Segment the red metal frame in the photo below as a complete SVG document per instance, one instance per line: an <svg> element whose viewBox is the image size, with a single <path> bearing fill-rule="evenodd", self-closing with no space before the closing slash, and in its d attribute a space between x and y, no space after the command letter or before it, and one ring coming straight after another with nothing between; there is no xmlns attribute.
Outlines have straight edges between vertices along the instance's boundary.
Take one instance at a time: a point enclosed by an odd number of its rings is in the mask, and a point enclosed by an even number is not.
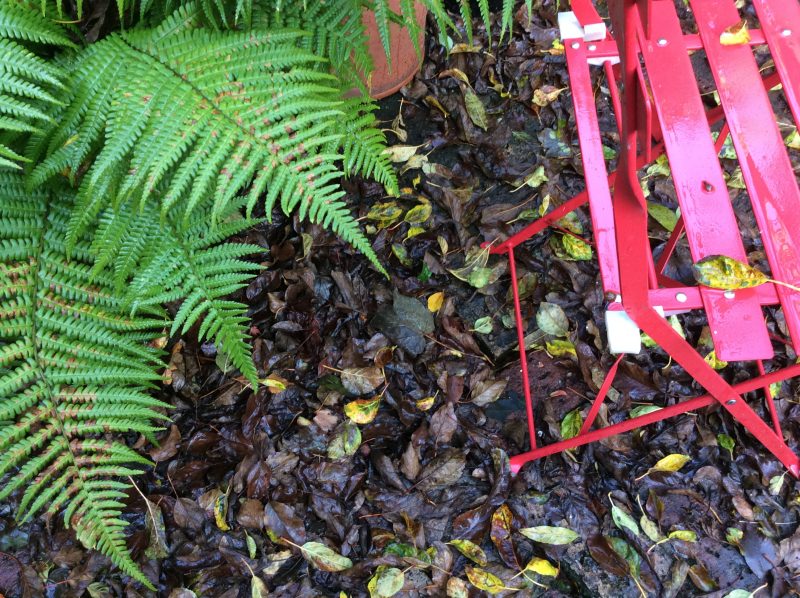
<svg viewBox="0 0 800 598"><path fill-rule="evenodd" d="M762 361L773 356L771 339L762 315L762 305L782 305L795 351L800 347L800 294L773 283L729 294L704 287L688 287L665 276L664 269L680 239L685 238L695 261L712 254L725 254L743 261L747 259L716 155L728 136L732 136L774 278L796 284L800 281L800 192L776 125L765 91L780 82L795 119L800 113L800 3L790 2L792 10L775 9L776 0L753 0L764 30L752 29L750 45L770 44L777 72L762 80L749 46L722 47L718 35L739 18L732 0L690 0L698 22L698 35L683 35L672 0L609 0L616 39L588 42L578 39L564 40L587 189L501 243L491 246L491 253L508 254L531 450L510 459L515 473L526 462L717 403L767 448L794 476L800 476L800 459L785 443L769 384L800 375L800 364L767 374ZM519 245L588 201L604 291L622 297L608 308L624 310L633 321L684 368L708 393L601 429L591 429L623 355L613 364L577 437L537 448L535 425L514 252ZM647 207L636 171L666 151L683 214L655 264L647 234ZM704 308L719 358L755 361L759 376L731 387L653 306L669 314ZM617 172L607 175L588 64L589 59L620 57L621 67L603 66L620 130L621 149ZM705 49L723 106L704 110L686 50ZM763 389L771 427L747 403L744 394ZM573 9L580 22L598 22L590 0L572 0ZM708 124L725 120L716 143L712 145Z"/></svg>

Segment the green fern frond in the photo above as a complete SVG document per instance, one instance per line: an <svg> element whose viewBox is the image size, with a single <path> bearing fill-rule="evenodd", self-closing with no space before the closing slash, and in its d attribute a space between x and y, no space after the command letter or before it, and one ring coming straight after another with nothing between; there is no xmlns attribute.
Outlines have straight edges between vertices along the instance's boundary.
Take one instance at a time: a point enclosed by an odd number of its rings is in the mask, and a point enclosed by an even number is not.
<svg viewBox="0 0 800 598"><path fill-rule="evenodd" d="M152 421L166 418L158 411L169 406L147 395L158 379L159 352L147 345L163 328L164 318L151 308L141 316L132 317L115 294L111 282L93 276L89 242L80 238L68 260L62 232L66 228L71 199L68 195L26 191L20 176L0 173L0 383L0 501L21 490L19 516L25 521L44 508L53 513L67 506L64 521L88 547L101 551L125 572L146 585L152 586L130 557L125 544L124 523L120 519L127 486L113 478L140 473L131 466L148 464L147 460L119 442L106 439L106 434L136 432L150 436L157 430Z"/></svg>
<svg viewBox="0 0 800 598"><path fill-rule="evenodd" d="M164 214L178 205L188 221L210 196L214 198L213 220L218 220L240 191L248 190L248 209L252 209L266 189L271 201L280 196L282 207L310 202L309 214L327 213L333 230L344 230L354 246L367 247L368 242L351 218L340 222L344 204L332 190L344 144L357 148L359 160L352 162L349 172L363 174L360 164L378 174L388 187L396 186L393 173L382 165L374 132L365 129L362 142L354 146L340 124L353 118L352 105L343 102L338 79L316 68L321 59L297 46L306 34L291 30L239 33L196 29L198 22L191 20L192 5L188 5L155 30L140 29L110 37L89 47L78 59L71 82L75 90L66 108L55 116L56 124L36 138L29 155L34 160L47 155L34 170L30 185L40 184L65 169L76 175L87 161L93 164L80 182L78 198L69 230L69 241L74 242L108 205L119 205L134 197L142 206L159 194ZM318 204L336 200L336 206L322 208Z"/></svg>
<svg viewBox="0 0 800 598"><path fill-rule="evenodd" d="M214 339L221 353L253 384L257 384L257 374L252 359L250 346L246 341L248 329L247 305L228 300L226 296L243 287L262 266L240 258L264 251L259 246L234 243L221 243L225 239L257 224L258 220L241 218L238 212L241 202L229 206L222 214L222 221L213 226L210 208L199 212L189 225L176 215L166 218L157 233L151 237L128 290L128 302L136 313L140 308L180 300L184 301L173 320L171 334L185 332L200 320L199 339ZM158 209L146 210L142 213L152 221L158 222Z"/></svg>
<svg viewBox="0 0 800 598"><path fill-rule="evenodd" d="M34 132L45 122L49 120L48 112L59 103L54 94L63 89L63 72L51 63L38 56L27 47L25 43L63 46L72 46L71 42L61 29L38 13L19 4L4 1L0 3L0 134L7 138L4 143L0 143L0 168L20 169L19 162L26 162L26 158L12 148L8 143L21 134Z"/></svg>

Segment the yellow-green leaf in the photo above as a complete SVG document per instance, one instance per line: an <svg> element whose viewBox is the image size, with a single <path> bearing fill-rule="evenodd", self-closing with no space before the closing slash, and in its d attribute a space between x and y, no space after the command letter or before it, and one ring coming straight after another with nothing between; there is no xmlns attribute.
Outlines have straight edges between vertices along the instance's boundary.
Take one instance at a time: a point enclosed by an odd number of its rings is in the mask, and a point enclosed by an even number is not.
<svg viewBox="0 0 800 598"><path fill-rule="evenodd" d="M344 408L345 415L357 424L367 424L374 420L378 411L380 403L380 396L376 396L370 399L360 399L352 401L346 404Z"/></svg>
<svg viewBox="0 0 800 598"><path fill-rule="evenodd" d="M402 590L405 581L403 571L393 567L379 566L376 570L375 574L371 577L368 583L367 588L370 594L370 598L390 598Z"/></svg>
<svg viewBox="0 0 800 598"><path fill-rule="evenodd" d="M759 286L769 281L768 277L763 273L749 265L723 255L712 255L702 259L693 265L694 276L698 283L715 289L734 290Z"/></svg>
<svg viewBox="0 0 800 598"><path fill-rule="evenodd" d="M546 340L546 347L547 353L554 357L577 357L575 346L569 341L561 339Z"/></svg>
<svg viewBox="0 0 800 598"><path fill-rule="evenodd" d="M466 566L465 570L468 579L472 585L479 589L487 592L492 595L496 594L504 590L505 586L501 579L489 572L476 567Z"/></svg>
<svg viewBox="0 0 800 598"><path fill-rule="evenodd" d="M583 424L583 421L580 409L576 409L567 413L561 423L560 428L562 439L565 440L577 436Z"/></svg>
<svg viewBox="0 0 800 598"><path fill-rule="evenodd" d="M394 145L383 150L383 154L387 155L390 161L396 163L400 163L407 162L416 152L420 145L415 146L405 145Z"/></svg>
<svg viewBox="0 0 800 598"><path fill-rule="evenodd" d="M733 451L735 444L734 438L727 434L721 433L717 435L717 441L720 446L725 449L729 451L731 457L733 460Z"/></svg>
<svg viewBox="0 0 800 598"><path fill-rule="evenodd" d="M226 521L228 508L227 498L227 494L220 493L215 499L213 507L215 522L217 526L221 531L225 532L230 530L230 528Z"/></svg>
<svg viewBox="0 0 800 598"><path fill-rule="evenodd" d="M660 542L663 538L656 523L651 520L645 515L643 514L640 519L639 524L644 532L647 536L652 542Z"/></svg>
<svg viewBox="0 0 800 598"><path fill-rule="evenodd" d="M537 557L533 557L527 564L525 568L526 571L532 571L540 575L554 577L558 576L559 570L551 562L546 559Z"/></svg>
<svg viewBox="0 0 800 598"><path fill-rule="evenodd" d="M611 506L612 518L615 524L620 530L627 529L635 536L638 536L640 532L635 520L626 512L617 506L613 501L609 493L609 499Z"/></svg>
<svg viewBox="0 0 800 598"><path fill-rule="evenodd" d="M651 201L647 201L647 210L649 215L665 229L670 232L672 232L677 224L678 220L678 216L675 211L661 204Z"/></svg>
<svg viewBox="0 0 800 598"><path fill-rule="evenodd" d="M269 592L267 588L265 583L258 577L256 575L252 575L251 580L251 598L268 598Z"/></svg>
<svg viewBox="0 0 800 598"><path fill-rule="evenodd" d="M696 542L697 536L695 532L690 530L674 530L668 534L668 539L676 539L681 540L687 542Z"/></svg>
<svg viewBox="0 0 800 598"><path fill-rule="evenodd" d="M561 242L566 253L573 259L579 261L586 261L591 260L593 255L592 248L590 245L581 239L572 235L566 234L561 236Z"/></svg>
<svg viewBox="0 0 800 598"><path fill-rule="evenodd" d="M368 220L377 221L379 229L388 227L402 217L404 211L394 202L385 202L383 203L375 204L370 210L367 215Z"/></svg>
<svg viewBox="0 0 800 598"><path fill-rule="evenodd" d="M467 87L463 91L465 106L468 114L473 123L484 130L488 130L487 118L485 108L479 97L476 94L471 88Z"/></svg>
<svg viewBox="0 0 800 598"><path fill-rule="evenodd" d="M430 218L432 211L431 202L425 201L410 209L406 214L404 218L404 221L411 224L422 224Z"/></svg>
<svg viewBox="0 0 800 598"><path fill-rule="evenodd" d="M433 405L435 400L435 396L429 396L423 398L416 401L416 407L422 411L426 411L430 409Z"/></svg>
<svg viewBox="0 0 800 598"><path fill-rule="evenodd" d="M476 320L472 331L483 334L488 334L492 332L493 327L492 320L492 316L485 316Z"/></svg>
<svg viewBox="0 0 800 598"><path fill-rule="evenodd" d="M789 135L785 140L786 146L792 149L800 150L800 134L796 127Z"/></svg>
<svg viewBox="0 0 800 598"><path fill-rule="evenodd" d="M549 526L534 526L536 527L523 528L519 530L524 536L534 541L547 544L558 545L564 545L572 542L579 537L577 533L570 529L565 527Z"/></svg>
<svg viewBox="0 0 800 598"><path fill-rule="evenodd" d="M721 360L717 358L715 350L713 350L708 354L706 355L704 359L713 369L718 370L724 369L728 364L728 362Z"/></svg>
<svg viewBox="0 0 800 598"><path fill-rule="evenodd" d="M322 543L312 541L304 544L301 548L301 552L304 558L321 570L331 572L339 572L350 568L354 565L351 560L337 553Z"/></svg>
<svg viewBox="0 0 800 598"><path fill-rule="evenodd" d="M488 561L485 552L480 547L469 540L465 539L456 539L447 543L458 550L463 555L471 560L480 566L485 567Z"/></svg>
<svg viewBox="0 0 800 598"><path fill-rule="evenodd" d="M353 455L360 446L362 437L360 430L357 425L350 421L346 421L342 429L334 438L328 446L327 454L330 459L336 460Z"/></svg>
<svg viewBox="0 0 800 598"><path fill-rule="evenodd" d="M407 232L405 239L406 241L414 237L427 232L426 229L420 226L410 226Z"/></svg>

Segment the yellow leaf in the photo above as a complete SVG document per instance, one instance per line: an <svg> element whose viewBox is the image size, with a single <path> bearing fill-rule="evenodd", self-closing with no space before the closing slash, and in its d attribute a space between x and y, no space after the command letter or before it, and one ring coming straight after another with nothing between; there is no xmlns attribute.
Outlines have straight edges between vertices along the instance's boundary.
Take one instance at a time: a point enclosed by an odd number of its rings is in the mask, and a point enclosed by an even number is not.
<svg viewBox="0 0 800 598"><path fill-rule="evenodd" d="M427 306L429 310L434 313L438 311L442 306L446 295L442 292L436 292L429 297L427 301Z"/></svg>
<svg viewBox="0 0 800 598"><path fill-rule="evenodd" d="M726 28L720 36L720 43L726 46L748 44L751 38L747 27L747 23L745 19L743 19L737 23Z"/></svg>
<svg viewBox="0 0 800 598"><path fill-rule="evenodd" d="M439 73L438 78L453 77L469 85L469 80L467 76L464 72L457 68L453 68L442 71L443 72Z"/></svg>
<svg viewBox="0 0 800 598"><path fill-rule="evenodd" d="M582 261L592 260L592 249L590 245L583 240L572 235L564 234L561 239L564 249L569 256L575 260Z"/></svg>
<svg viewBox="0 0 800 598"><path fill-rule="evenodd" d="M565 49L563 43L558 39L554 39L551 45L551 47L547 52L551 55L564 55Z"/></svg>
<svg viewBox="0 0 800 598"><path fill-rule="evenodd" d="M696 542L697 536L695 532L690 530L676 530L669 533L668 538L671 539L678 539L687 542Z"/></svg>
<svg viewBox="0 0 800 598"><path fill-rule="evenodd" d="M476 567L466 566L465 570L468 579L475 587L492 595L502 592L505 587L501 579L489 572Z"/></svg>
<svg viewBox="0 0 800 598"><path fill-rule="evenodd" d="M457 549L460 553L480 566L487 566L487 558L485 552L478 546L469 540L465 539L457 539L447 543Z"/></svg>
<svg viewBox="0 0 800 598"><path fill-rule="evenodd" d="M477 95L471 88L462 89L466 109L469 117L474 124L484 130L488 130L488 123L485 108L479 97Z"/></svg>
<svg viewBox="0 0 800 598"><path fill-rule="evenodd" d="M429 410L433 405L435 400L435 396L430 396L422 399L417 400L416 403L417 408L423 411Z"/></svg>
<svg viewBox="0 0 800 598"><path fill-rule="evenodd" d="M380 403L380 397L377 396L370 399L357 399L346 404L344 408L345 415L357 424L367 424L374 420L377 414Z"/></svg>
<svg viewBox="0 0 800 598"><path fill-rule="evenodd" d="M220 493L214 502L213 510L214 514L215 522L218 528L219 529L224 532L231 530L226 521L227 511L228 510L227 497L225 494Z"/></svg>
<svg viewBox="0 0 800 598"><path fill-rule="evenodd" d="M432 211L432 207L430 202L424 199L422 202L408 211L404 217L404 221L411 224L422 224L430 218Z"/></svg>
<svg viewBox="0 0 800 598"><path fill-rule="evenodd" d="M570 341L559 339L555 339L546 341L546 351L553 357L577 357L575 346Z"/></svg>
<svg viewBox="0 0 800 598"><path fill-rule="evenodd" d="M559 574L559 569L554 566L546 559L537 557L533 557L528 563L525 568L526 571L532 571L540 575L555 577Z"/></svg>
<svg viewBox="0 0 800 598"><path fill-rule="evenodd" d="M406 234L406 241L414 237L426 232L425 228L418 226L410 226Z"/></svg>
<svg viewBox="0 0 800 598"><path fill-rule="evenodd" d="M693 265L694 276L698 283L715 289L734 290L759 286L769 281L768 277L763 273L749 265L723 255L712 255L704 258Z"/></svg>
<svg viewBox="0 0 800 598"><path fill-rule="evenodd" d="M423 97L423 102L427 104L427 105L440 111L446 119L449 115L449 113L435 97L431 95Z"/></svg>
<svg viewBox="0 0 800 598"><path fill-rule="evenodd" d="M718 359L714 349L709 354L705 356L705 360L712 368L716 370L720 370L724 368L728 365L728 362Z"/></svg>
<svg viewBox="0 0 800 598"><path fill-rule="evenodd" d="M401 217L403 213L402 209L394 202L386 202L373 205L367 215L367 219L378 222L378 228L380 229L385 228L393 223Z"/></svg>

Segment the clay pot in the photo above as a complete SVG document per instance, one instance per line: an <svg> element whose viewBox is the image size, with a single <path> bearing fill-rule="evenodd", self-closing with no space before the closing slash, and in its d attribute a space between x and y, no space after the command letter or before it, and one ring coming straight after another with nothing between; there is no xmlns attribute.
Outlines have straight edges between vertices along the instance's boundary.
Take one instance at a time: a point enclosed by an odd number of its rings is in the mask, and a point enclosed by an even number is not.
<svg viewBox="0 0 800 598"><path fill-rule="evenodd" d="M394 23L390 24L390 36L391 66L388 65L385 52L379 36L374 14L370 11L364 11L363 20L369 39L369 49L375 65L369 84L370 95L375 99L381 99L396 92L413 78L421 66L421 59L416 52L408 30ZM419 48L424 50L424 33L426 14L426 10L420 2L416 2L416 16L421 29L419 40ZM400 13L400 0L389 0L389 8L396 13Z"/></svg>

